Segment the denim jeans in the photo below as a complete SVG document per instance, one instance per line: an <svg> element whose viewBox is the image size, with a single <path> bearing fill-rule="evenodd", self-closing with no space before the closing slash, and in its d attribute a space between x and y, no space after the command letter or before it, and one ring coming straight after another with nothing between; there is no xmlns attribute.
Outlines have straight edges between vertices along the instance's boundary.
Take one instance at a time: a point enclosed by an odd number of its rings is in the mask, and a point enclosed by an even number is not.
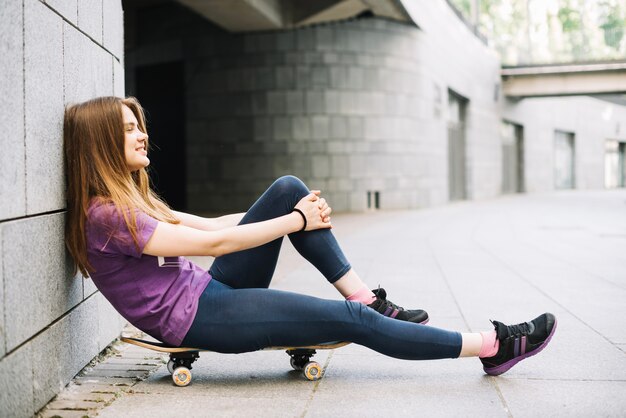
<svg viewBox="0 0 626 418"><path fill-rule="evenodd" d="M201 295L195 319L182 344L227 353L249 352L272 346L302 346L334 341L351 341L392 357L417 360L422 359L457 358L461 349L461 334L419 324L410 323L386 317L358 302L322 299L290 292L268 289L276 264L283 238L255 248L217 257L209 271L213 278ZM319 270L332 284L351 269L330 229L291 233L289 238L299 253ZM310 192L298 178L287 176L278 179L254 204L242 219L241 224L267 220L290 213L298 201Z"/></svg>

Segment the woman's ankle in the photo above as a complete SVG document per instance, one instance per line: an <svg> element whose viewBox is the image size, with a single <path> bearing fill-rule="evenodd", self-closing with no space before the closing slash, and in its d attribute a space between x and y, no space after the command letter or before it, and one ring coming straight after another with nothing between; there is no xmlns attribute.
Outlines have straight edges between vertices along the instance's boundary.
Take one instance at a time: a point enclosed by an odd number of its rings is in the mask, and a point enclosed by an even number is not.
<svg viewBox="0 0 626 418"><path fill-rule="evenodd" d="M482 345L480 351L478 355L479 358L483 358L492 357L497 354L499 347L499 342L497 338L497 335L495 330L491 331L488 331L480 333L483 339Z"/></svg>
<svg viewBox="0 0 626 418"><path fill-rule="evenodd" d="M372 303L376 300L376 296L374 294L367 286L363 285L359 290L350 295L345 298L349 301L354 301L362 303L366 305L370 305Z"/></svg>

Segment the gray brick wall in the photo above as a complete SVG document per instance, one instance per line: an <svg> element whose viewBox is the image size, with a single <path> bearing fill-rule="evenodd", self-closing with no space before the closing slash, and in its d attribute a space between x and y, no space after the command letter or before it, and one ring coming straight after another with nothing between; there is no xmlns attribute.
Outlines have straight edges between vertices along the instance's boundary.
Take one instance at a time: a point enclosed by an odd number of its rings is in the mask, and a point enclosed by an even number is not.
<svg viewBox="0 0 626 418"><path fill-rule="evenodd" d="M83 367L118 335L123 322L91 283L73 275L63 242L65 204L62 153L62 118L65 104L103 95L123 94L123 34L121 1L89 1L7 1L0 13L0 86L3 93L0 99L0 165L2 169L0 183L0 369L1 378L0 417L31 416L44 405ZM14 379L14 370L20 370L20 379Z"/></svg>

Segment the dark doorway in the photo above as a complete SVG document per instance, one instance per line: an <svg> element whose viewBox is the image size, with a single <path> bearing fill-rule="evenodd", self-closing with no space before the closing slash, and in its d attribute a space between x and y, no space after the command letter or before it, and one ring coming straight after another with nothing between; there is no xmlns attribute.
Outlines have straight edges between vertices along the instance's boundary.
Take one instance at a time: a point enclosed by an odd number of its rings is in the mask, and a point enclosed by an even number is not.
<svg viewBox="0 0 626 418"><path fill-rule="evenodd" d="M139 67L136 71L136 94L146 113L147 125L151 147L149 157L151 162L149 171L153 186L159 195L173 208L179 210L186 210L185 117L184 80L184 68L182 62L166 63Z"/></svg>

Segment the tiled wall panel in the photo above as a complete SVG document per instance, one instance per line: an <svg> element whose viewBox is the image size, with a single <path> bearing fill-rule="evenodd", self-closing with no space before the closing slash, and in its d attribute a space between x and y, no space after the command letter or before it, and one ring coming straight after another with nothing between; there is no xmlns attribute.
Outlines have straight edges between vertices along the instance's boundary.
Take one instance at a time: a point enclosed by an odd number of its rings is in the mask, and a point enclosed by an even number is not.
<svg viewBox="0 0 626 418"><path fill-rule="evenodd" d="M65 205L64 196L64 182L62 148L63 98L63 52L62 19L42 3L38 1L25 1L24 17L25 51L25 87L26 175L27 213L34 214L63 209Z"/></svg>
<svg viewBox="0 0 626 418"><path fill-rule="evenodd" d="M64 232L64 213L59 213L3 223L2 230L3 251L2 256L5 293L5 301L10 301L5 307L6 327L7 351L11 351L80 302L82 298L82 284L80 279L72 277L70 264L66 254L63 240Z"/></svg>
<svg viewBox="0 0 626 418"><path fill-rule="evenodd" d="M26 213L26 178L24 144L24 125L23 38L23 6L21 1L12 1L2 5L2 13L0 13L0 68L0 92L0 149L0 168L0 220L22 216Z"/></svg>

